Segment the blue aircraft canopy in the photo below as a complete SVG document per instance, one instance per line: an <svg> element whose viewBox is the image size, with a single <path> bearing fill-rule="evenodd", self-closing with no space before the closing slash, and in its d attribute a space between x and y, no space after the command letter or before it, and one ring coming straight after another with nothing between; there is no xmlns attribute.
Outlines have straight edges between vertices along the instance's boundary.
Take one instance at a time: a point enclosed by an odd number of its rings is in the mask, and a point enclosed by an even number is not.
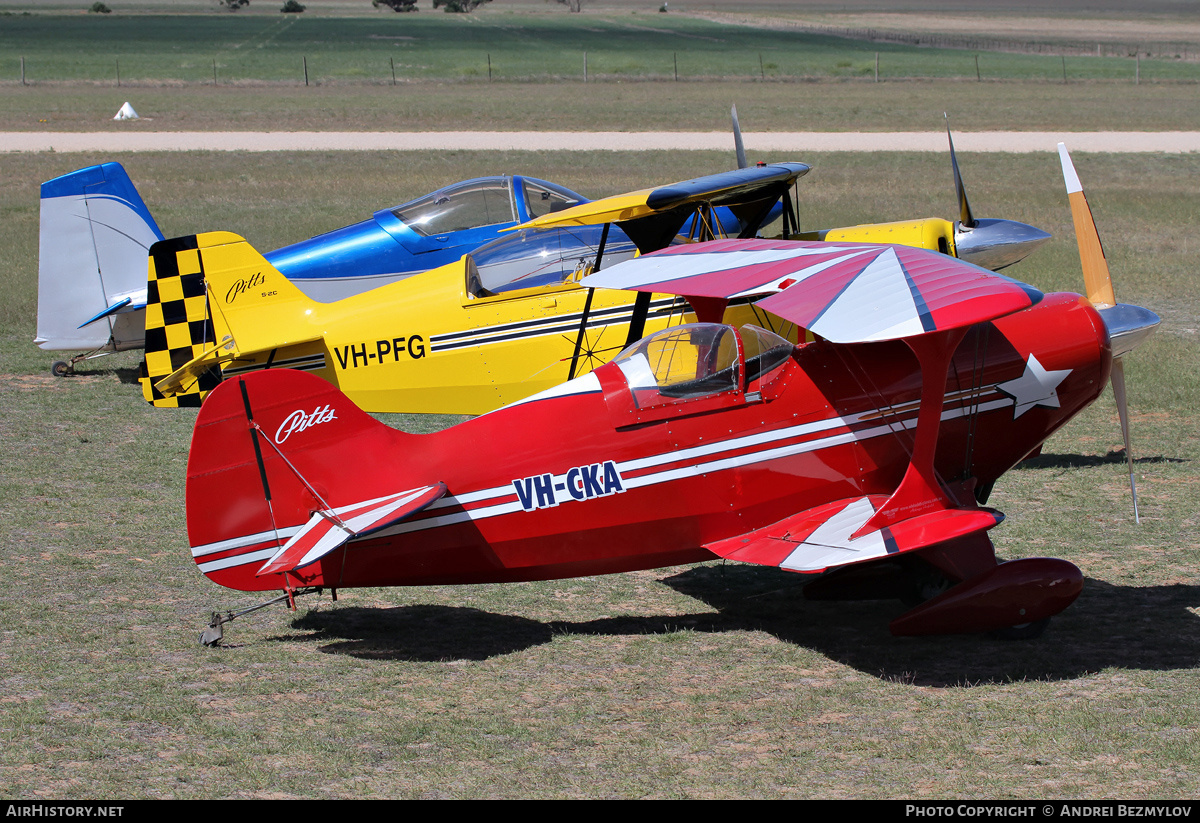
<svg viewBox="0 0 1200 823"><path fill-rule="evenodd" d="M586 201L581 195L548 181L518 176L491 176L458 182L394 208L377 211L373 218L269 253L265 257L287 277L299 283L336 278L388 276L427 270L451 262L495 237L499 230L524 220Z"/></svg>
<svg viewBox="0 0 1200 823"><path fill-rule="evenodd" d="M495 176L468 180L443 188L390 210L393 215L417 233L426 236L442 234L485 226L516 222L562 209L586 201L580 195L549 182L533 178Z"/></svg>

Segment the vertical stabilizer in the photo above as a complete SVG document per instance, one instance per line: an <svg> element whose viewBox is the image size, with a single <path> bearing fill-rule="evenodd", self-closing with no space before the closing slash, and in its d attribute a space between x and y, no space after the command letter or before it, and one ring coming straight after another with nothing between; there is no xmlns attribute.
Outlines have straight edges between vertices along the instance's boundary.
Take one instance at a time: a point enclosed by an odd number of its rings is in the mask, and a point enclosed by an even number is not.
<svg viewBox="0 0 1200 823"><path fill-rule="evenodd" d="M202 374L183 392L167 397L155 388L154 384L197 357L213 345L215 336L207 305L207 291L196 235L157 242L151 247L147 284L145 323L145 351L140 378L144 398L153 405L160 407L198 407L205 395L221 381L217 367Z"/></svg>
<svg viewBox="0 0 1200 823"><path fill-rule="evenodd" d="M122 166L116 162L84 168L41 184L38 318L36 343L45 350L121 350L142 346L141 310L144 306L148 249L163 236Z"/></svg>
<svg viewBox="0 0 1200 823"><path fill-rule="evenodd" d="M222 380L222 366L232 362L235 372L258 368L296 366L285 356L277 363L274 355L288 352L288 346L322 339L320 329L311 323L319 306L279 273L243 237L227 232L210 232L156 243L151 250L147 288L146 351L141 379L145 400L159 407L195 406ZM256 366L253 361L259 353L265 353L266 362Z"/></svg>
<svg viewBox="0 0 1200 823"><path fill-rule="evenodd" d="M194 560L206 576L222 585L247 592L308 586L343 586L342 574L357 558L339 551L346 543L418 512L446 493L446 484L433 481L415 483L398 463L418 436L393 430L361 411L333 385L312 375L285 369L259 372L227 380L214 391L197 416L188 462L186 501L189 542Z"/></svg>

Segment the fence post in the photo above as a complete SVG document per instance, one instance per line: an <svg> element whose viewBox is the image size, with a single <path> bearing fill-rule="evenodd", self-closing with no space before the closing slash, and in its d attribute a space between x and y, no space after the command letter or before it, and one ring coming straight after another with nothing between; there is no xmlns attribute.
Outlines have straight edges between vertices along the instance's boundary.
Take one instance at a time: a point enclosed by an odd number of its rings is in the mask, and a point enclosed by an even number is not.
<svg viewBox="0 0 1200 823"><path fill-rule="evenodd" d="M587 83L588 81L588 67L587 54L586 49L583 54L583 74L584 82Z"/></svg>
<svg viewBox="0 0 1200 823"><path fill-rule="evenodd" d="M217 73L217 67L215 57L213 60L213 72L214 86L218 84Z"/></svg>
<svg viewBox="0 0 1200 823"><path fill-rule="evenodd" d="M20 67L21 83L23 86L28 84L26 83L25 64L25 58L22 56L20 59Z"/></svg>
<svg viewBox="0 0 1200 823"><path fill-rule="evenodd" d="M1135 53L1135 85L1140 85L1140 51Z"/></svg>
<svg viewBox="0 0 1200 823"><path fill-rule="evenodd" d="M673 52L674 74L674 79L677 83L678 79L677 52Z"/></svg>
<svg viewBox="0 0 1200 823"><path fill-rule="evenodd" d="M389 57L390 68L391 66L392 85L395 86L396 84L396 80L394 62L394 57Z"/></svg>
<svg viewBox="0 0 1200 823"><path fill-rule="evenodd" d="M117 59L117 88L121 88L121 61Z"/></svg>
<svg viewBox="0 0 1200 823"><path fill-rule="evenodd" d="M307 60L306 55L302 57L303 65L304 81L306 88L309 84L309 80L307 66Z"/></svg>
<svg viewBox="0 0 1200 823"><path fill-rule="evenodd" d="M879 53L875 51L874 79L874 83L879 83Z"/></svg>
<svg viewBox="0 0 1200 823"><path fill-rule="evenodd" d="M981 82L981 76L979 64L979 56L977 53L975 56L975 65L977 77L977 82Z"/></svg>
<svg viewBox="0 0 1200 823"><path fill-rule="evenodd" d="M759 53L760 71L760 78L765 81L765 69L761 53Z"/></svg>
<svg viewBox="0 0 1200 823"><path fill-rule="evenodd" d="M492 67L490 59L490 53L488 53L487 56L488 74L488 78L490 82L492 78Z"/></svg>

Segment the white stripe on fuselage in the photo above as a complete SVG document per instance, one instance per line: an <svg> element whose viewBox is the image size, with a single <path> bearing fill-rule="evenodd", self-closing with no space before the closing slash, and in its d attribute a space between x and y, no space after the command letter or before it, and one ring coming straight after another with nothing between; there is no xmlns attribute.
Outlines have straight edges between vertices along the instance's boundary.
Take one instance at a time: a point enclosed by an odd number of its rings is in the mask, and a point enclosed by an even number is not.
<svg viewBox="0 0 1200 823"><path fill-rule="evenodd" d="M856 425L868 420L882 420L889 414L887 409L876 409L845 417L836 417L629 460L616 464L627 490L650 487L708 473L717 472L870 439L914 428L917 422L916 407L908 405L900 412L912 415L903 419L787 445L771 446L780 442ZM403 522L373 534L371 539L434 529L468 521L477 521L524 511L520 501L506 499L517 495L511 484L443 497L425 510L433 515L416 521ZM244 546L254 546L270 539L274 545L275 531L262 533L195 547L192 554L195 558ZM1007 396L986 402L970 402L959 408L942 410L943 421L1011 406L1014 401ZM252 562L263 562L277 547L270 548L199 564L205 572ZM489 500L504 500L493 504L439 515L436 510L468 505ZM644 469L681 463L687 464L633 477L627 475ZM754 449L748 453L707 460L703 458L745 449ZM279 537L285 539L299 530L300 525L278 530ZM975 394L975 398L998 394L994 385ZM594 390L584 379L580 388L584 391ZM962 398L962 392L952 392L947 397Z"/></svg>

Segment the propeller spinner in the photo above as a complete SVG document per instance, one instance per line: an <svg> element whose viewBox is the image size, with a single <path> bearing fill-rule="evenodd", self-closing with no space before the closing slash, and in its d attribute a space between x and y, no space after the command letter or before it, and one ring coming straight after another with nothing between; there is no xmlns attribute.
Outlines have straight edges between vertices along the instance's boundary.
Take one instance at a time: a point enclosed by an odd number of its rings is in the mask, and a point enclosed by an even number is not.
<svg viewBox="0 0 1200 823"><path fill-rule="evenodd" d="M1001 219L975 218L972 214L959 168L947 117L946 127L959 212L959 216L955 224L955 247L959 258L996 272L1021 260L1049 239L1051 235L1037 228L1021 222Z"/></svg>

